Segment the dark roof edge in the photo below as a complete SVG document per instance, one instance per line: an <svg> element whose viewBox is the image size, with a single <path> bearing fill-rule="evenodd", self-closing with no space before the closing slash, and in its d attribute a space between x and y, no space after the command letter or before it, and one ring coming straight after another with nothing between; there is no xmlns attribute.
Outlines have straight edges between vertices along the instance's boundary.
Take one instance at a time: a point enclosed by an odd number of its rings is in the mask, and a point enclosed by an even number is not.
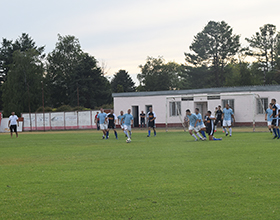
<svg viewBox="0 0 280 220"><path fill-rule="evenodd" d="M114 97L131 97L150 96L159 96L176 95L201 94L205 93L210 94L217 94L221 93L238 92L242 92L271 91L280 91L280 85L268 85L264 86L256 85L257 86L252 86L234 87L230 87L210 88L197 89L185 90L175 90L159 91L139 92L114 93L111 95Z"/></svg>

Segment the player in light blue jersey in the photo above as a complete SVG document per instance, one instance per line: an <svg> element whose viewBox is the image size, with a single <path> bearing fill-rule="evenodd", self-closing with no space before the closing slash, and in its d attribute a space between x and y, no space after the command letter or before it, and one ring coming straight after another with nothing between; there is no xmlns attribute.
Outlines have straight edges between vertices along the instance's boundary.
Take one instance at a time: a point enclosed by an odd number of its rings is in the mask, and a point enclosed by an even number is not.
<svg viewBox="0 0 280 220"><path fill-rule="evenodd" d="M265 116L265 120L267 121L267 125L270 132L272 133L271 126L271 125L273 118L273 112L272 107L273 109L273 105L271 102L269 105L269 108L267 108Z"/></svg>
<svg viewBox="0 0 280 220"><path fill-rule="evenodd" d="M97 117L99 119L100 127L101 131L102 129L103 135L103 140L106 136L106 139L108 139L107 128L108 130L107 121L107 115L104 111L102 107L100 110L100 112Z"/></svg>
<svg viewBox="0 0 280 220"><path fill-rule="evenodd" d="M195 129L195 128L197 125L197 124L199 121L198 116L197 118L196 114L192 114L190 110L188 108L186 111L186 116L188 117L189 121L189 131L190 135L194 137L196 142L198 140L196 136L196 135L202 140L204 140L200 135ZM194 134L193 132L194 130Z"/></svg>
<svg viewBox="0 0 280 220"><path fill-rule="evenodd" d="M199 121L198 122L195 128L198 133L199 131L202 135L205 141L207 138L205 134L206 128L202 118L202 116L199 112L199 108L196 108L195 111L195 113Z"/></svg>
<svg viewBox="0 0 280 220"><path fill-rule="evenodd" d="M228 135L228 133L226 127L230 128L229 129L230 135L231 138L232 134L231 122L232 118L234 122L235 119L234 116L233 111L229 106L227 103L225 107L223 110L222 116L223 124L223 129L225 132L227 137Z"/></svg>
<svg viewBox="0 0 280 220"><path fill-rule="evenodd" d="M124 130L123 126L123 122L122 124L121 122L124 116L123 111L120 111L120 115L116 118L118 118L118 123L120 126L122 130Z"/></svg>
<svg viewBox="0 0 280 220"><path fill-rule="evenodd" d="M121 120L121 124L123 124L124 132L127 137L129 138L126 140L130 142L131 140L131 125L133 122L133 116L129 113L131 113L131 109L128 109L127 113L124 116ZM129 134L128 132L129 130Z"/></svg>

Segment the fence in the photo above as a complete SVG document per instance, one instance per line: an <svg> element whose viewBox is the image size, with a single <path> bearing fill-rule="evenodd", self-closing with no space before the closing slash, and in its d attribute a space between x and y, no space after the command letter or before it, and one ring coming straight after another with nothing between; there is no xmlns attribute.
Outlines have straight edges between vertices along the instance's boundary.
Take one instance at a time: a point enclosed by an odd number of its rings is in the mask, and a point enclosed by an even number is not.
<svg viewBox="0 0 280 220"><path fill-rule="evenodd" d="M95 116L98 111L76 111L74 112L60 112L38 113L23 113L22 116L24 118L23 125L23 131L32 131L53 130L59 130L82 129L92 129L96 128L95 120Z"/></svg>

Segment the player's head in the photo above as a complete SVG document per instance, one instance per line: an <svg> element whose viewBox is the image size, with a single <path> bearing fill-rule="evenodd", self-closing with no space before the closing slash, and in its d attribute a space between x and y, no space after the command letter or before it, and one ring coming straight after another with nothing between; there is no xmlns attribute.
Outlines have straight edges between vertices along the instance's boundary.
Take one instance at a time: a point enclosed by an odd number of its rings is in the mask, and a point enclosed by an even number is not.
<svg viewBox="0 0 280 220"><path fill-rule="evenodd" d="M273 104L271 102L269 105L270 110L271 109L273 108Z"/></svg>
<svg viewBox="0 0 280 220"><path fill-rule="evenodd" d="M149 111L151 112L152 111L152 107L149 107Z"/></svg>
<svg viewBox="0 0 280 220"><path fill-rule="evenodd" d="M188 108L186 111L186 115L191 115L191 112Z"/></svg>
<svg viewBox="0 0 280 220"><path fill-rule="evenodd" d="M218 109L221 109L221 105L220 106L219 104Z"/></svg>
<svg viewBox="0 0 280 220"><path fill-rule="evenodd" d="M211 110L207 111L206 115L209 116L211 116L212 112L210 111Z"/></svg>
<svg viewBox="0 0 280 220"><path fill-rule="evenodd" d="M145 112L141 111L142 114Z"/></svg>
<svg viewBox="0 0 280 220"><path fill-rule="evenodd" d="M271 99L271 102L274 106L276 103L276 99Z"/></svg>
<svg viewBox="0 0 280 220"><path fill-rule="evenodd" d="M15 115L15 112L11 112L12 115Z"/></svg>
<svg viewBox="0 0 280 220"><path fill-rule="evenodd" d="M95 113L98 114L99 114L99 112Z"/></svg>
<svg viewBox="0 0 280 220"><path fill-rule="evenodd" d="M227 109L229 109L229 104L226 104L225 107Z"/></svg>
<svg viewBox="0 0 280 220"><path fill-rule="evenodd" d="M101 107L100 112L103 113L104 111L103 107L102 109Z"/></svg>
<svg viewBox="0 0 280 220"><path fill-rule="evenodd" d="M111 113L114 113L114 111L115 110L111 109Z"/></svg>
<svg viewBox="0 0 280 220"><path fill-rule="evenodd" d="M120 114L123 115L123 111L120 111Z"/></svg>
<svg viewBox="0 0 280 220"><path fill-rule="evenodd" d="M128 109L127 113L130 114L131 113L131 109Z"/></svg>
<svg viewBox="0 0 280 220"><path fill-rule="evenodd" d="M195 108L195 113L198 114L199 112L199 108Z"/></svg>

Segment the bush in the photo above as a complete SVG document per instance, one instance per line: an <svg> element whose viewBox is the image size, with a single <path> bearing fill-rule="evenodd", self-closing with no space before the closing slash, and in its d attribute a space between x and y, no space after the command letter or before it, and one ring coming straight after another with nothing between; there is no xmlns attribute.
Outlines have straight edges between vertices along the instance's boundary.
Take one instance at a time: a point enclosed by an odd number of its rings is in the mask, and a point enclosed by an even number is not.
<svg viewBox="0 0 280 220"><path fill-rule="evenodd" d="M100 108L107 109L113 109L113 107L114 109L113 104L105 104L99 107L96 107L95 110L99 110Z"/></svg>
<svg viewBox="0 0 280 220"><path fill-rule="evenodd" d="M63 105L59 107L56 109L56 112L66 112L73 111L71 106L67 105Z"/></svg>
<svg viewBox="0 0 280 220"><path fill-rule="evenodd" d="M77 106L73 108L72 107L72 111L87 111L91 110L91 109L83 107L84 106Z"/></svg>
<svg viewBox="0 0 280 220"><path fill-rule="evenodd" d="M45 108L44 106L44 112L51 112L54 110L50 107L46 106ZM36 111L36 113L42 113L43 111L43 106L39 107Z"/></svg>

